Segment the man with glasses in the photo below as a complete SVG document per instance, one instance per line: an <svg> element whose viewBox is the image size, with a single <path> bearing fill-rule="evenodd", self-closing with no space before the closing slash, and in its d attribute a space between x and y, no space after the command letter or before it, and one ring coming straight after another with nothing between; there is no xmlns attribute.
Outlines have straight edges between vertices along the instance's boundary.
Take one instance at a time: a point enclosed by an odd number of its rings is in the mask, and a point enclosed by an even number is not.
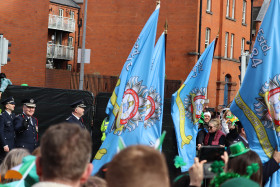
<svg viewBox="0 0 280 187"><path fill-rule="evenodd" d="M14 148L15 135L13 123L13 119L15 118L15 114L13 112L15 108L15 102L13 97L12 96L2 101L1 104L4 106L5 110L0 116L0 142L1 146L0 151L0 162L2 162L4 158L9 151Z"/></svg>
<svg viewBox="0 0 280 187"><path fill-rule="evenodd" d="M33 115L35 111L36 106L36 102L35 100L31 98L32 99L26 99L22 101L23 105L23 113L16 116L14 120L14 126L16 134L15 145L16 148L23 148L27 149L31 154L38 145L38 121Z"/></svg>

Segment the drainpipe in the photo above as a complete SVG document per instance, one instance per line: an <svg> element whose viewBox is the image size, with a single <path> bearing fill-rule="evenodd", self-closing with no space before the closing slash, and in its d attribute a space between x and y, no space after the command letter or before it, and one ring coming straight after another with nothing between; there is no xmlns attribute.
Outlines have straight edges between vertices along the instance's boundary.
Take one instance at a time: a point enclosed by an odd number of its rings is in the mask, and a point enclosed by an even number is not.
<svg viewBox="0 0 280 187"><path fill-rule="evenodd" d="M84 18L83 25L83 31L82 48L81 55L80 72L80 77L79 86L79 90L83 90L84 76L84 69L85 53L85 44L86 34L86 30L87 14L87 8L88 0L85 0Z"/></svg>
<svg viewBox="0 0 280 187"><path fill-rule="evenodd" d="M200 6L199 21L199 31L198 46L198 60L200 57L200 51L201 37L201 28L202 14L202 0L200 0Z"/></svg>
<svg viewBox="0 0 280 187"><path fill-rule="evenodd" d="M252 27L253 19L252 21L253 17L253 0L251 0L251 14L250 29L250 43L249 50L251 53L252 43Z"/></svg>

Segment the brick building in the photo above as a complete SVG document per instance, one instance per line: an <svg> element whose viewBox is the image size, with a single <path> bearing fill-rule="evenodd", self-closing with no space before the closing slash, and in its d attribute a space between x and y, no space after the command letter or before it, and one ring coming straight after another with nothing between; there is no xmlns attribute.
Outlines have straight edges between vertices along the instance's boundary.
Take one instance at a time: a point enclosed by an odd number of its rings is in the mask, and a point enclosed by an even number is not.
<svg viewBox="0 0 280 187"><path fill-rule="evenodd" d="M73 66L77 67L77 53L79 38L81 23L79 23L79 18L80 8L74 1L70 1L50 0L49 11L48 32L47 55L47 67L50 68L63 69L67 69L71 70Z"/></svg>
<svg viewBox="0 0 280 187"><path fill-rule="evenodd" d="M9 1L1 0L0 13L0 33L4 34L4 37L8 39L11 43L11 54L8 56L11 58L11 62L1 68L1 72L5 72L8 78L12 80L13 84L19 85L23 83L26 83L33 86L45 86L45 78L46 56L47 50L46 46L48 33L48 14L49 0L41 0L36 3L32 0L19 0Z"/></svg>
<svg viewBox="0 0 280 187"><path fill-rule="evenodd" d="M19 0L11 1L1 1L0 14L0 31L12 44L10 57L12 61L1 68L1 72L5 72L8 78L12 80L13 84L18 85L26 83L30 86L48 87L57 88L70 88L71 72L66 69L75 71L77 67L77 50L79 45L81 25L80 14L80 7L72 0L45 0L35 1L29 0L23 1Z"/></svg>
<svg viewBox="0 0 280 187"><path fill-rule="evenodd" d="M219 32L219 37L215 53L209 82L208 91L209 107L215 107L221 105L227 105L234 97L239 88L239 57L241 52L250 49L246 42L250 40L251 0L245 0L184 0L174 1L169 0L161 2L161 6L158 25L157 37L161 35L166 19L168 23L168 30L166 56L166 79L184 81L198 59L198 55L202 53ZM83 11L84 7L83 0L48 0L34 1L28 0L24 1L16 0L12 2L2 0L0 20L0 30L12 43L11 62L1 68L15 84L27 83L32 86L38 86L70 88L70 71L46 69L46 64L52 62L57 69L70 69L74 72L78 72L79 68L77 61L77 48L81 45L82 35ZM100 1L88 0L86 47L92 51L90 64L85 64L85 74L111 76L118 76L127 57L138 35L155 8L156 0L131 1L127 0L110 1L106 0ZM63 19L75 30L62 29L57 26ZM68 50L62 58L58 56L59 49L66 49L60 53Z"/></svg>
<svg viewBox="0 0 280 187"><path fill-rule="evenodd" d="M166 19L168 20L168 30L166 56L166 73L167 79L184 81L198 59L198 55L202 53L207 45L214 39L219 31L219 38L215 53L209 82L208 91L209 106L214 107L221 105L227 105L234 97L239 88L240 81L238 77L240 64L239 57L242 51L250 49L245 41L250 40L250 23L251 1L239 0L203 0L200 13L200 0L193 0L191 1L181 0L179 1L162 1L159 18L157 38L162 33L164 24ZM118 76L127 57L136 39L144 25L155 8L155 0L149 0L137 1L121 0L112 2L107 0L99 1L93 0L88 2L88 7L86 47L91 49L93 53L90 64L85 64L85 73Z"/></svg>

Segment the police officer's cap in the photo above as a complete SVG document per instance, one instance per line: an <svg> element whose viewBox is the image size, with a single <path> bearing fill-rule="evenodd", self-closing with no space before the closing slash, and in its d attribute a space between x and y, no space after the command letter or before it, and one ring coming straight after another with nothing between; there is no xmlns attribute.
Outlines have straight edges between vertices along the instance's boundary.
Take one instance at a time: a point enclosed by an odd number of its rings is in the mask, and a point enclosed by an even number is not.
<svg viewBox="0 0 280 187"><path fill-rule="evenodd" d="M32 98L28 99L26 99L22 100L22 102L25 106L30 107L34 107L35 108L36 107L36 103L37 101Z"/></svg>
<svg viewBox="0 0 280 187"><path fill-rule="evenodd" d="M11 96L1 102L1 104L5 106L7 104L11 104L15 105L15 102L13 97Z"/></svg>
<svg viewBox="0 0 280 187"><path fill-rule="evenodd" d="M74 109L78 107L82 108L86 108L86 105L85 105L83 100L77 100L79 101L75 101L75 102L71 104L71 107Z"/></svg>

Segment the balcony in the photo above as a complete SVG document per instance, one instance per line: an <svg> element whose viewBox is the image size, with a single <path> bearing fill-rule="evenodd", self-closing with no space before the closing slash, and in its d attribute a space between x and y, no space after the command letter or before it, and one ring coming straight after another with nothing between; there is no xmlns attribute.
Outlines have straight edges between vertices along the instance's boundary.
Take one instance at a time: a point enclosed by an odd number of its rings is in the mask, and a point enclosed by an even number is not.
<svg viewBox="0 0 280 187"><path fill-rule="evenodd" d="M75 19L74 19L67 17L63 17L56 15L51 15L51 14L49 15L49 19L48 28L51 29L60 30L70 32L75 32Z"/></svg>
<svg viewBox="0 0 280 187"><path fill-rule="evenodd" d="M47 58L58 59L69 60L73 60L74 54L74 47L70 46L66 46L58 44L54 44L50 42L47 45Z"/></svg>

